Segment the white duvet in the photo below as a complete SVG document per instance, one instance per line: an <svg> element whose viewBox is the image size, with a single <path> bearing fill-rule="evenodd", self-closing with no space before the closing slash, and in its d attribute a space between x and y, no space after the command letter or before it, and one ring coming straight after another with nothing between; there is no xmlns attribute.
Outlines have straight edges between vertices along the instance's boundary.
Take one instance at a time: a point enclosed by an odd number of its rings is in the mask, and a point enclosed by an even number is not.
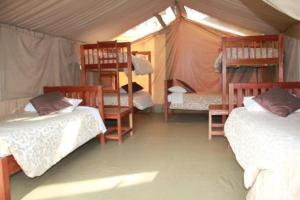
<svg viewBox="0 0 300 200"><path fill-rule="evenodd" d="M225 124L225 134L235 155L237 160L244 170L244 183L246 188L251 188L247 196L247 200L295 200L300 199L300 112L295 112L285 118L277 116L269 112L251 112L242 107L233 110L229 116Z"/></svg>
<svg viewBox="0 0 300 200"><path fill-rule="evenodd" d="M172 93L168 95L168 102L171 102L170 109L191 110L198 110L202 111L207 110L210 104L220 104L222 103L222 99L221 95L217 93L203 92L199 92L195 93Z"/></svg>
<svg viewBox="0 0 300 200"><path fill-rule="evenodd" d="M30 113L26 112L3 119L0 123L0 153L1 157L7 156L12 154L26 175L30 177L40 176L48 169L64 157L77 148L99 134L104 133L106 129L97 109L89 107L79 106L72 113L50 114L52 115L39 116L35 113Z"/></svg>

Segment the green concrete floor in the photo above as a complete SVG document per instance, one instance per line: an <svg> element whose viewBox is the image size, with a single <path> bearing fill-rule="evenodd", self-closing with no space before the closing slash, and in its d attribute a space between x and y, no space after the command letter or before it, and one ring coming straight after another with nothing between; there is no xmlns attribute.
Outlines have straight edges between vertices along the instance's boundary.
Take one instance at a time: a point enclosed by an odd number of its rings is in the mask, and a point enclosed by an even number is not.
<svg viewBox="0 0 300 200"><path fill-rule="evenodd" d="M123 144L119 145L115 142L110 142L102 146L94 139L77 150L57 164L42 176L32 179L28 178L22 173L18 173L11 178L12 196L14 200L55 200L59 199L74 200L80 199L89 200L99 199L110 200L189 200L240 200L245 199L246 191L243 186L243 172L236 161L232 152L227 147L227 140L222 137L213 138L210 142L207 138L207 115L191 114L178 114L172 117L169 123L164 123L162 114L137 113L135 117L135 136L126 137Z"/></svg>

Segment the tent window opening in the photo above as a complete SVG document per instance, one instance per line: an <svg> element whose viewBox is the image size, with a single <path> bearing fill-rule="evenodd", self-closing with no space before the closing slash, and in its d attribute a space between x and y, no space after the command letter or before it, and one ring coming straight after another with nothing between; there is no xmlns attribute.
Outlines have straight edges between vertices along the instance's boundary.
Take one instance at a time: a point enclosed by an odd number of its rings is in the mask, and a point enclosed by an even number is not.
<svg viewBox="0 0 300 200"><path fill-rule="evenodd" d="M165 24L168 25L176 19L176 17L172 9L170 8L172 7L168 7L167 9L159 13L159 14L162 18Z"/></svg>
<svg viewBox="0 0 300 200"><path fill-rule="evenodd" d="M192 21L205 25L221 31L232 33L241 36L245 36L246 34L237 30L231 29L233 28L226 27L226 25L219 21L216 24L216 20L213 18L205 14L190 8L186 6L184 6L184 10L185 9L187 14L187 18Z"/></svg>
<svg viewBox="0 0 300 200"><path fill-rule="evenodd" d="M156 17L153 17L138 25L122 34L117 37L116 40L120 41L124 41L131 42L137 40L162 29L163 28L159 22Z"/></svg>

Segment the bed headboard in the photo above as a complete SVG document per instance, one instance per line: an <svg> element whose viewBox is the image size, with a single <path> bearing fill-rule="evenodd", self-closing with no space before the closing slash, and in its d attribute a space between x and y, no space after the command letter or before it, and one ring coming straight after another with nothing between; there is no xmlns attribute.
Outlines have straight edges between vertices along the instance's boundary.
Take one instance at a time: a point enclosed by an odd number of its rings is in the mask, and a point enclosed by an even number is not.
<svg viewBox="0 0 300 200"><path fill-rule="evenodd" d="M300 82L278 82L276 83L230 83L229 86L229 113L235 107L242 107L243 105L243 97L246 96L255 96L259 94L263 93L275 87L279 87L287 90L291 93L298 95L300 94Z"/></svg>
<svg viewBox="0 0 300 200"><path fill-rule="evenodd" d="M55 92L59 92L64 93L65 97L72 98L78 98L83 100L81 104L82 105L87 106L94 107L98 108L101 116L102 117L104 116L103 99L102 87L100 86L57 86L51 87L47 86L45 87L44 88L44 93Z"/></svg>

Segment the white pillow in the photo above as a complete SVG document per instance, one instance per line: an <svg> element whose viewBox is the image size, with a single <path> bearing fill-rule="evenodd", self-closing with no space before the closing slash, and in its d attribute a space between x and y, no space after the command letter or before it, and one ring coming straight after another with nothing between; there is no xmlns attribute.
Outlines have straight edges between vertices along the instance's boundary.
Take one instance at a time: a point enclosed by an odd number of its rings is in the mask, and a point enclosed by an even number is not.
<svg viewBox="0 0 300 200"><path fill-rule="evenodd" d="M169 88L168 91L174 93L185 93L188 91L186 89L180 86L173 86Z"/></svg>
<svg viewBox="0 0 300 200"><path fill-rule="evenodd" d="M61 110L59 110L59 113L69 113L73 111L82 101L82 99L68 98L65 97L64 100L73 105L71 106L70 106Z"/></svg>
<svg viewBox="0 0 300 200"><path fill-rule="evenodd" d="M25 106L24 111L29 112L38 112L36 110L30 102Z"/></svg>
<svg viewBox="0 0 300 200"><path fill-rule="evenodd" d="M249 111L264 112L267 110L264 108L254 100L253 101L254 96L245 96L243 99L243 103L245 108Z"/></svg>
<svg viewBox="0 0 300 200"><path fill-rule="evenodd" d="M69 103L72 104L72 105L75 109L82 101L82 99L70 98L65 98L67 97L63 98Z"/></svg>

